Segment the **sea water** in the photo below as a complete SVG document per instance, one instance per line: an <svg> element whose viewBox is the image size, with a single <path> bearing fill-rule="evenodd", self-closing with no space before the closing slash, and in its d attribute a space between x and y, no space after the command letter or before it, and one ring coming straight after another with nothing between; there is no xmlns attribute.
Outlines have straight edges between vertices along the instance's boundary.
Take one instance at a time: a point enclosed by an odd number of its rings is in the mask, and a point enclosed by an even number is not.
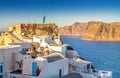
<svg viewBox="0 0 120 78"><path fill-rule="evenodd" d="M77 51L79 55L87 60L92 62L94 66L97 70L105 70L112 71L113 75L113 78L120 78L120 42L110 42L106 41L108 42L102 41L89 41L81 40L80 37L68 36L62 36L61 38L63 42L63 43L67 43L68 44L72 47Z"/></svg>

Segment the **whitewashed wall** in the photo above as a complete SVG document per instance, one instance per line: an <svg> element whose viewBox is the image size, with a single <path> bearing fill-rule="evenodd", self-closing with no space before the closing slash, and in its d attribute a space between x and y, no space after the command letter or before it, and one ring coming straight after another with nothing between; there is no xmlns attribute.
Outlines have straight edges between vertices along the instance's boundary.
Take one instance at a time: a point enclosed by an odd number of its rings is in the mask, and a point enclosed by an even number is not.
<svg viewBox="0 0 120 78"><path fill-rule="evenodd" d="M4 49L4 68L5 78L7 77L7 72L8 70L12 70L12 49L9 48L7 49L8 48Z"/></svg>
<svg viewBox="0 0 120 78"><path fill-rule="evenodd" d="M4 55L3 50L4 49L0 49L0 64L3 63L4 59L3 61L3 53Z"/></svg>
<svg viewBox="0 0 120 78"><path fill-rule="evenodd" d="M53 36L47 36L47 38L45 38L45 42L49 44L53 42L52 37Z"/></svg>
<svg viewBox="0 0 120 78"><path fill-rule="evenodd" d="M23 60L23 67L22 74L32 75L32 60Z"/></svg>
<svg viewBox="0 0 120 78"><path fill-rule="evenodd" d="M13 53L20 53L18 52L22 51L22 49L21 45L14 45L17 47L13 47L12 50Z"/></svg>
<svg viewBox="0 0 120 78"><path fill-rule="evenodd" d="M62 52L62 53L65 57L65 54L67 50L66 46L65 45L59 46L52 46L48 45L49 48L56 51L61 52Z"/></svg>
<svg viewBox="0 0 120 78"><path fill-rule="evenodd" d="M59 71L61 68L62 72L62 76L69 74L68 73L68 59L65 59L57 61L49 63L48 64L48 72L45 74L48 74L48 78L59 78Z"/></svg>
<svg viewBox="0 0 120 78"><path fill-rule="evenodd" d="M38 42L39 44L42 39L34 36L33 36L33 42Z"/></svg>
<svg viewBox="0 0 120 78"><path fill-rule="evenodd" d="M33 42L24 42L20 43L8 43L8 45L21 45L21 48L30 48L32 43Z"/></svg>
<svg viewBox="0 0 120 78"><path fill-rule="evenodd" d="M13 59L12 58L12 54L13 50L20 47L20 46L11 45L13 46L9 45L8 46L4 46L0 48L0 63L3 63L4 65L4 73L5 73L4 77L6 78L7 77L7 73L8 69L9 71L13 69L13 64L12 63ZM3 59L3 57L4 57L4 58Z"/></svg>
<svg viewBox="0 0 120 78"><path fill-rule="evenodd" d="M69 58L77 58L78 53L74 50L67 50L66 53L66 57Z"/></svg>
<svg viewBox="0 0 120 78"><path fill-rule="evenodd" d="M24 59L23 62L23 69L22 74L32 75L32 62L37 62L38 65L40 70L41 70L41 73L44 69L44 61L46 60L42 60L30 59Z"/></svg>
<svg viewBox="0 0 120 78"><path fill-rule="evenodd" d="M21 67L18 66L20 65L16 62L21 62L22 60L22 63L25 58L30 58L30 56L29 55L25 55L18 53L14 53L15 57L15 60L13 61L15 69L14 67L14 70L19 70L17 69L22 70L23 66Z"/></svg>

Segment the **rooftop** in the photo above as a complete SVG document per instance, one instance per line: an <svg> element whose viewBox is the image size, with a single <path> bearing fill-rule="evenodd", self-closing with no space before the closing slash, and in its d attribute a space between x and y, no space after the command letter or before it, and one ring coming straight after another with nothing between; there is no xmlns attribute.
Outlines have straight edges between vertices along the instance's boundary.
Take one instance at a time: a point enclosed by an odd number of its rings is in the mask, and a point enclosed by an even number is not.
<svg viewBox="0 0 120 78"><path fill-rule="evenodd" d="M60 78L83 78L80 74L76 73L69 73L69 74L62 77Z"/></svg>
<svg viewBox="0 0 120 78"><path fill-rule="evenodd" d="M61 60L65 58L62 54L58 53L52 53L52 54L41 57L48 60L48 63L53 62L59 60Z"/></svg>
<svg viewBox="0 0 120 78"><path fill-rule="evenodd" d="M74 61L79 62L84 62L82 63L88 62L89 64L89 61L86 61L79 58L78 58Z"/></svg>
<svg viewBox="0 0 120 78"><path fill-rule="evenodd" d="M4 46L0 46L0 49L6 49L10 48L21 47L20 45L2 45Z"/></svg>
<svg viewBox="0 0 120 78"><path fill-rule="evenodd" d="M71 64L79 66L81 64L91 64L91 62L83 60L79 58L75 59L70 59L70 62Z"/></svg>

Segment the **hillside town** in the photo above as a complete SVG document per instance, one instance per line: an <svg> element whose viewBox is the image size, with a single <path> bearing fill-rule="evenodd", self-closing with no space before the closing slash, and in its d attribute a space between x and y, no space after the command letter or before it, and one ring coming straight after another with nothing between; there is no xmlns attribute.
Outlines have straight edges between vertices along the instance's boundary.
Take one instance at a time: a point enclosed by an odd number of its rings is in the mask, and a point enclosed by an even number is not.
<svg viewBox="0 0 120 78"><path fill-rule="evenodd" d="M1 42L5 43L0 45L0 78L112 78L112 73L111 71L97 70L94 67L91 62L86 60L78 55L77 51L76 51L68 44L63 44L59 34L58 35L57 26L54 25L56 24L41 24L40 26L36 24L35 25L30 24L27 26L24 25L26 24L18 24L17 26L13 26L8 29L7 31L2 33L3 38L3 42L1 39ZM39 30L34 30L33 29L34 27L38 27ZM37 34L39 33L34 33L37 31L41 33ZM32 28L27 28L31 26ZM44 34L40 34L43 32L44 32ZM54 29L53 30L53 31L50 30Z"/></svg>

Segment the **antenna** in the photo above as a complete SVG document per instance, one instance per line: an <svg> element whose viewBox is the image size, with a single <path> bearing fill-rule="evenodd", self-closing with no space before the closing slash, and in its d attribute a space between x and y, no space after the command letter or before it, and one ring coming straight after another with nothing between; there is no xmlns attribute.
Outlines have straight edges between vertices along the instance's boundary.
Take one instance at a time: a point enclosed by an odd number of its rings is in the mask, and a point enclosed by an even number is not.
<svg viewBox="0 0 120 78"><path fill-rule="evenodd" d="M45 20L46 18L47 17L43 16L43 20L42 23L45 24Z"/></svg>

